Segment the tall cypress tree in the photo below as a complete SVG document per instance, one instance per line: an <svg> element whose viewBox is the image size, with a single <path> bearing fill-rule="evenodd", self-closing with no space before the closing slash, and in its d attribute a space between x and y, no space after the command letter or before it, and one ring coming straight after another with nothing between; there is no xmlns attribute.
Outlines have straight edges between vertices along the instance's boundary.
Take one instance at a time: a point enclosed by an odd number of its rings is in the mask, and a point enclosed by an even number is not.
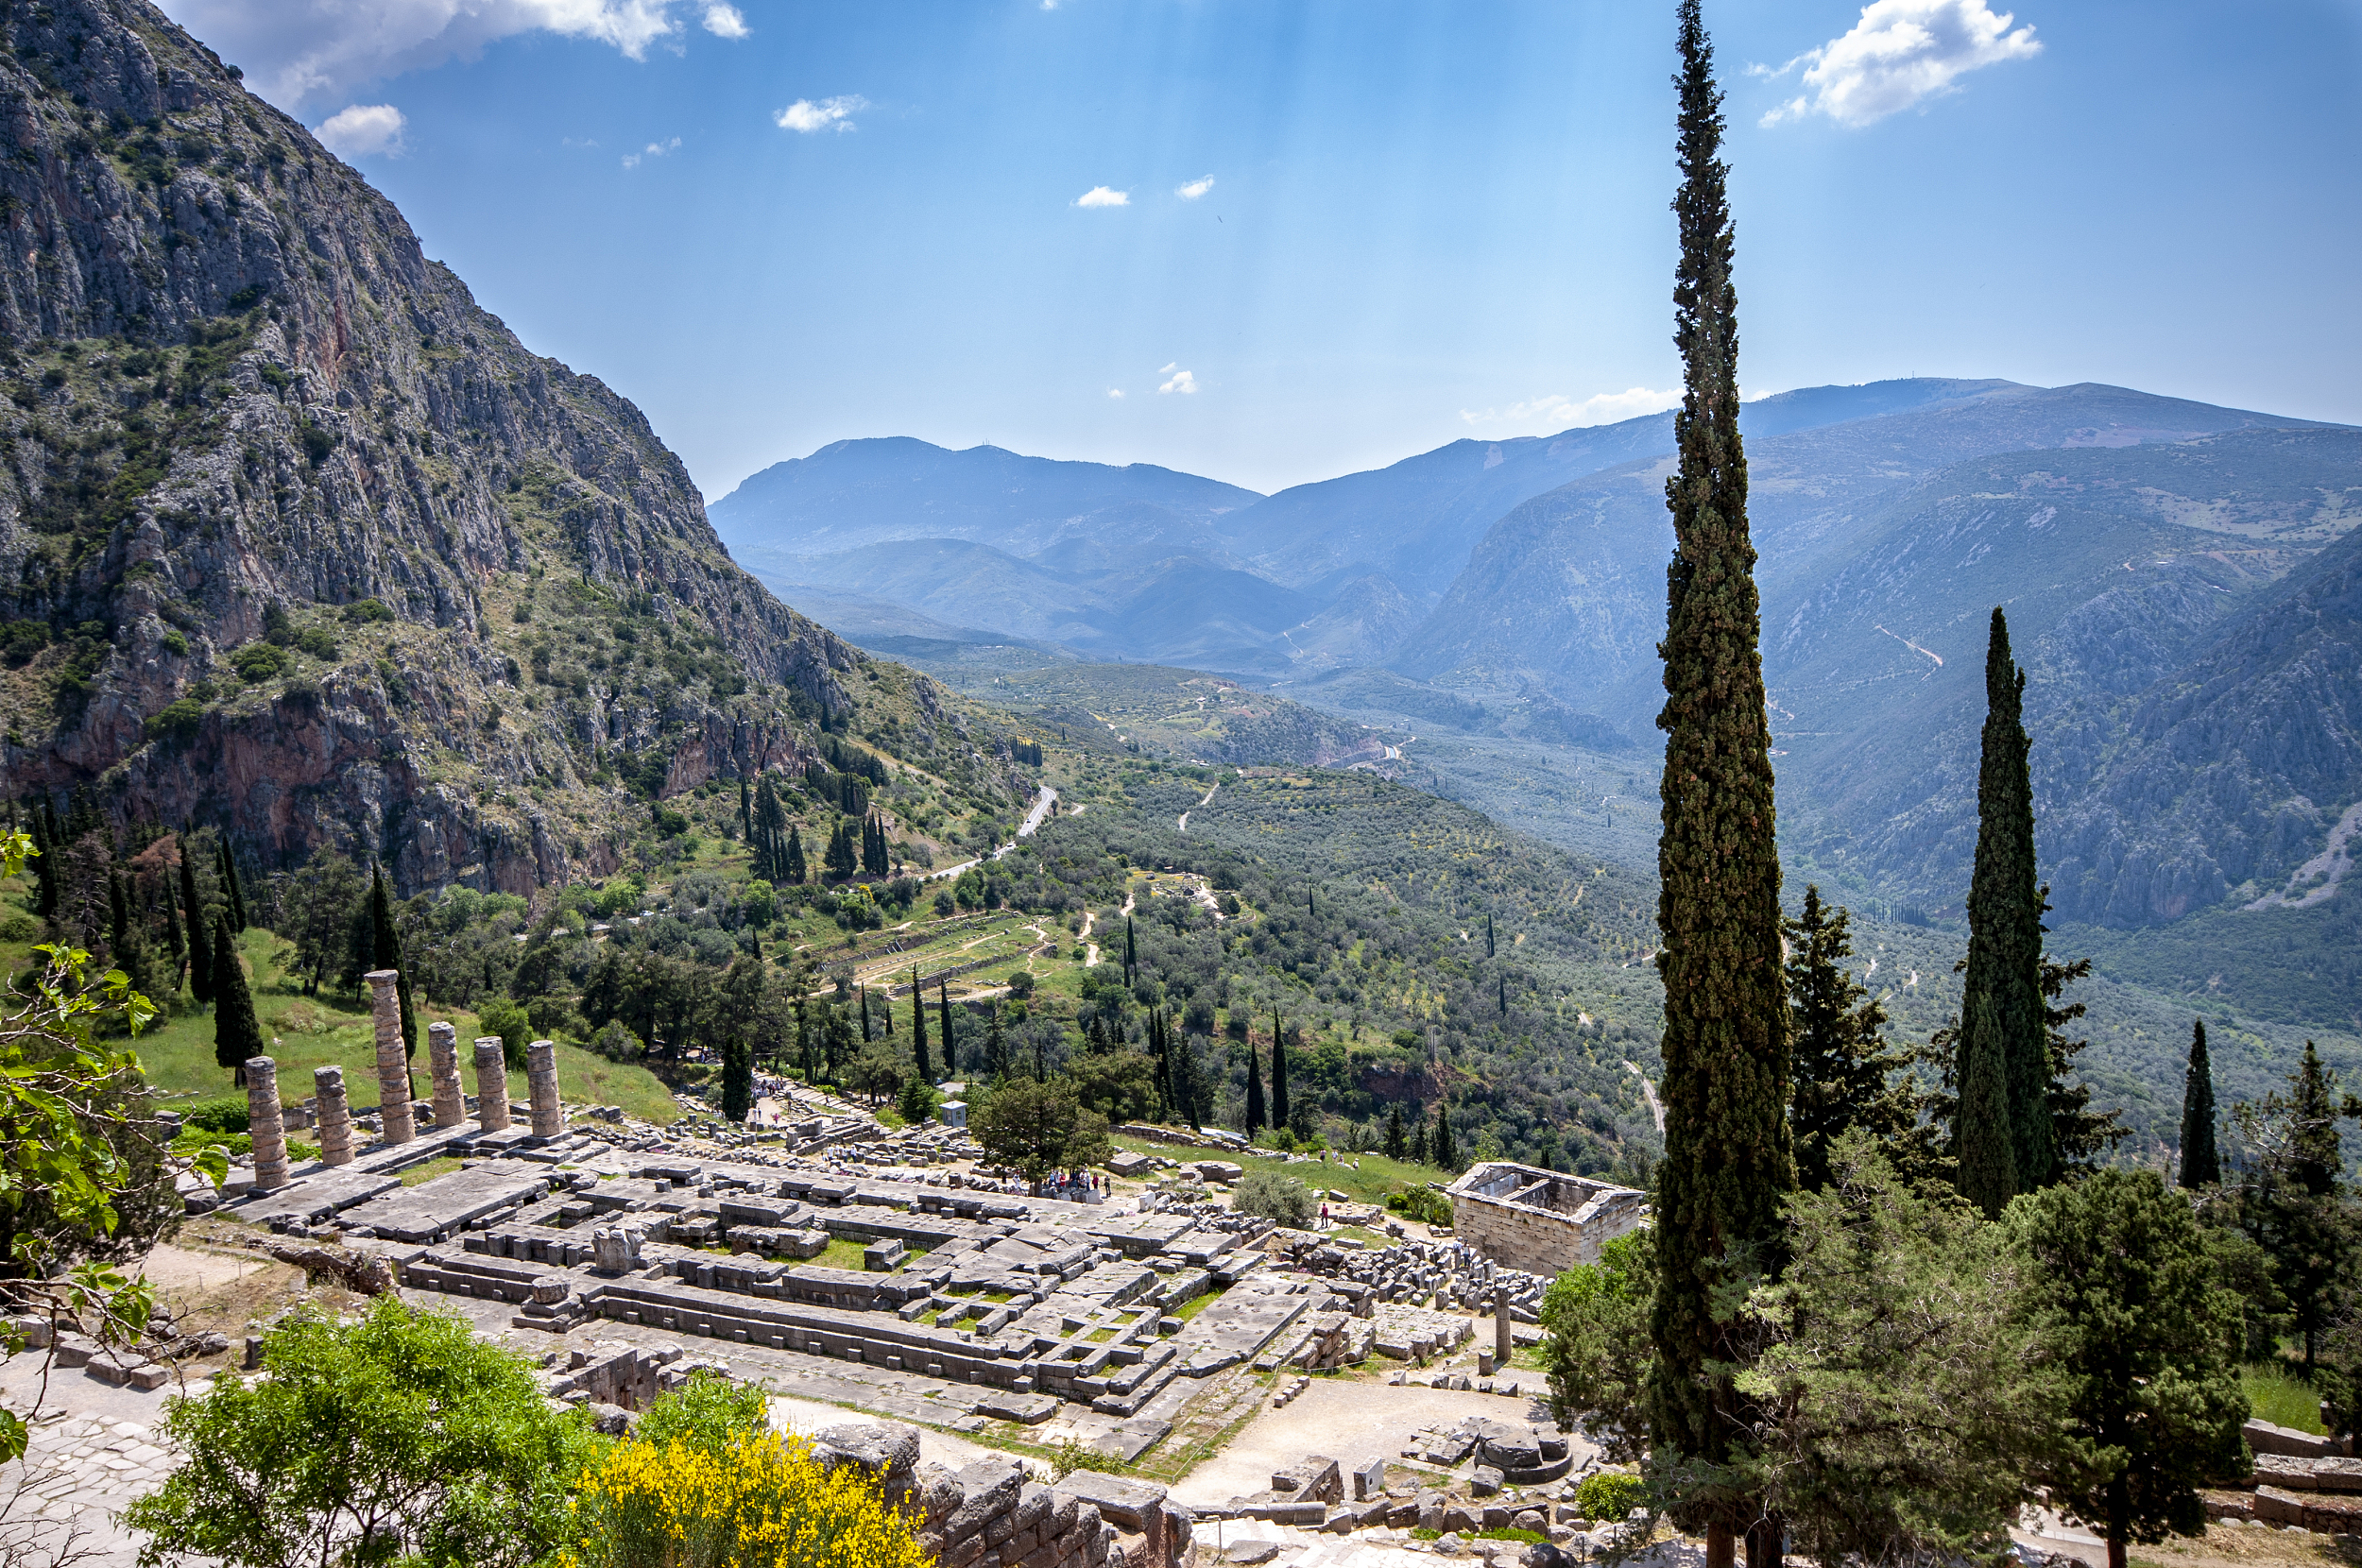
<svg viewBox="0 0 2362 1568"><path fill-rule="evenodd" d="M233 855L226 836L220 844L219 876L228 914L236 931L242 933L249 929L249 922Z"/></svg>
<svg viewBox="0 0 2362 1568"><path fill-rule="evenodd" d="M60 883L58 870L60 840L55 828L55 818L46 801L37 799L31 812L31 832L37 851L35 865L37 897L36 913L45 920L55 914L60 900Z"/></svg>
<svg viewBox="0 0 2362 1568"><path fill-rule="evenodd" d="M942 1059L947 1075L957 1072L955 1050L955 1035L948 996L948 980L939 980L938 1009L939 1036Z"/></svg>
<svg viewBox="0 0 2362 1568"><path fill-rule="evenodd" d="M996 1082L1006 1077L1008 1068L1006 1045L1001 1010L997 1003L988 1005L988 1019L984 1053L989 1077Z"/></svg>
<svg viewBox="0 0 2362 1568"><path fill-rule="evenodd" d="M751 842L753 835L753 821L750 788L743 775L739 777L739 805L741 816L742 838Z"/></svg>
<svg viewBox="0 0 2362 1568"><path fill-rule="evenodd" d="M1456 1173L1459 1164L1447 1113L1447 1101L1439 1101L1436 1113L1434 1134L1430 1144L1430 1149L1433 1164L1447 1174Z"/></svg>
<svg viewBox="0 0 2362 1568"><path fill-rule="evenodd" d="M2219 1183L2221 1172L2216 1136L2216 1114L2206 1034L2202 1019L2195 1020L2186 1076L2181 1136L2179 1185L2187 1189Z"/></svg>
<svg viewBox="0 0 2362 1568"><path fill-rule="evenodd" d="M873 1040L872 1024L869 1004L865 985L859 992L861 1029L862 1041L865 1046Z"/></svg>
<svg viewBox="0 0 2362 1568"><path fill-rule="evenodd" d="M1486 950L1488 959L1494 958L1497 954L1494 917L1489 912L1486 917Z"/></svg>
<svg viewBox="0 0 2362 1568"><path fill-rule="evenodd" d="M922 1081L931 1082L934 1081L929 1059L929 1048L922 986L917 966L913 964L913 1036L916 1071ZM948 1050L945 1065L950 1067Z"/></svg>
<svg viewBox="0 0 2362 1568"><path fill-rule="evenodd" d="M215 998L214 946L211 937L212 926L198 894L186 835L179 839L180 893L191 941L191 993L199 1004L212 1003Z"/></svg>
<svg viewBox="0 0 2362 1568"><path fill-rule="evenodd" d="M1782 1196L1793 1187L1774 805L1739 416L1732 229L1721 152L1721 99L1697 0L1680 0L1677 217L1681 247L1674 298L1686 397L1673 423L1680 469L1666 484L1676 545L1669 570L1664 682L1660 902L1665 1134L1656 1230L1658 1278L1650 1331L1656 1352L1645 1390L1656 1458L1723 1477L1751 1423L1736 1382L1739 1292L1724 1287L1735 1270L1775 1265ZM1673 1513L1676 1524L1706 1534L1706 1568L1730 1568L1737 1530L1761 1519L1760 1503L1729 1480L1694 1485ZM1749 1529L1751 1568L1777 1559L1779 1530Z"/></svg>
<svg viewBox="0 0 2362 1568"><path fill-rule="evenodd" d="M1135 982L1135 970L1137 960L1137 953L1134 925L1131 917L1127 915L1125 929L1125 955L1124 959L1125 980L1127 987Z"/></svg>
<svg viewBox="0 0 2362 1568"><path fill-rule="evenodd" d="M1843 963L1852 953L1849 911L1822 904L1818 887L1809 884L1800 917L1784 926L1789 941L1787 975L1790 1002L1792 1058L1791 1128L1800 1189L1824 1191L1832 1180L1830 1147L1846 1132L1858 1127L1870 1134L1899 1171L1915 1180L1938 1175L1934 1152L1920 1129L1924 1097L1906 1074L1909 1056L1886 1041L1884 1010Z"/></svg>
<svg viewBox="0 0 2362 1568"><path fill-rule="evenodd" d="M1250 1142L1267 1124L1266 1106L1258 1052L1249 1038L1247 1045L1248 1054L1244 1132Z"/></svg>
<svg viewBox="0 0 2362 1568"><path fill-rule="evenodd" d="M2048 1104L2051 1066L2045 1039L2042 991L2041 894L2036 881L2028 736L2021 722L2024 674L2011 656L2005 613L1996 606L1992 615L1986 674L1988 711L1983 730L1978 790L1978 834L1967 907L1970 929L1956 1074L1962 1098L1953 1134L1961 1192L1993 1215L2016 1192L2035 1190L2056 1179L2057 1164ZM1998 1071L2002 1094L2001 1116L1995 1120L1988 1081ZM2003 1139L2010 1148L2006 1162L1994 1145Z"/></svg>
<svg viewBox="0 0 2362 1568"><path fill-rule="evenodd" d="M785 882L794 885L800 885L807 879L808 872L805 854L801 844L799 828L790 826L782 867Z"/></svg>
<svg viewBox="0 0 2362 1568"><path fill-rule="evenodd" d="M167 933L173 966L171 991L177 993L181 987L188 953L188 946L184 928L180 913L180 901L167 885L163 901L167 918Z"/></svg>
<svg viewBox="0 0 2362 1568"><path fill-rule="evenodd" d="M1290 1126L1290 1099L1287 1058L1284 1036L1279 1014L1274 1010L1274 1045L1271 1091L1271 1116L1275 1131Z"/></svg>
<svg viewBox="0 0 2362 1568"><path fill-rule="evenodd" d="M1397 1102L1389 1106L1387 1125L1381 1148L1386 1157L1397 1161L1404 1159L1409 1150L1400 1114L1400 1106Z"/></svg>
<svg viewBox="0 0 2362 1568"><path fill-rule="evenodd" d="M217 1005L215 1011L217 1065L232 1072L235 1085L245 1085L245 1062L265 1053L265 1047L244 971L240 963L227 914L214 921L213 947Z"/></svg>

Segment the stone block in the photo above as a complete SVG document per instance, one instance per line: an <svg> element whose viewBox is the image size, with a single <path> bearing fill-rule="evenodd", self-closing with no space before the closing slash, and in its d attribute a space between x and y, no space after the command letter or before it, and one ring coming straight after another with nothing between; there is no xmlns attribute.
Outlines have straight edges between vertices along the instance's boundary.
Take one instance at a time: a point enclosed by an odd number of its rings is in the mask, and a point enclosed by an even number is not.
<svg viewBox="0 0 2362 1568"><path fill-rule="evenodd" d="M1456 1501L1446 1505L1442 1511L1441 1529L1448 1533L1473 1535L1482 1527L1481 1508Z"/></svg>
<svg viewBox="0 0 2362 1568"><path fill-rule="evenodd" d="M2243 1432L2251 1449L2257 1457L2268 1454L2309 1458L2336 1457L2339 1452L2339 1444L2334 1440L2251 1418L2244 1423Z"/></svg>
<svg viewBox="0 0 2362 1568"><path fill-rule="evenodd" d="M1382 1498L1385 1488L1384 1476L1385 1460L1381 1457L1371 1459L1355 1470L1352 1474L1352 1496L1354 1501L1362 1502Z"/></svg>
<svg viewBox="0 0 2362 1568"><path fill-rule="evenodd" d="M1160 1485L1078 1469L1059 1480L1056 1490L1074 1495L1079 1503L1093 1505L1101 1515L1124 1530L1137 1533L1145 1530L1149 1518L1165 1500L1166 1489Z"/></svg>
<svg viewBox="0 0 2362 1568"><path fill-rule="evenodd" d="M1488 1496L1498 1492L1502 1483L1502 1475L1498 1470L1491 1466L1480 1464L1473 1468L1470 1477L1471 1493L1479 1497Z"/></svg>

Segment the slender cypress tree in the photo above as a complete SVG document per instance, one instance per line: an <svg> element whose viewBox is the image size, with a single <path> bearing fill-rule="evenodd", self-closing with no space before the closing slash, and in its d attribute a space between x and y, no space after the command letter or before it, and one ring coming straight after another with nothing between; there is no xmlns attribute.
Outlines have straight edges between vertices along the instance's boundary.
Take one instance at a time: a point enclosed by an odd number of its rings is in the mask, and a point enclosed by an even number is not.
<svg viewBox="0 0 2362 1568"><path fill-rule="evenodd" d="M1505 1016L1507 1011L1506 995L1506 976L1498 977L1498 1011L1501 1015Z"/></svg>
<svg viewBox="0 0 2362 1568"><path fill-rule="evenodd" d="M1447 1174L1456 1173L1459 1164L1447 1113L1447 1102L1439 1101L1436 1114L1434 1133L1430 1145L1433 1164Z"/></svg>
<svg viewBox="0 0 2362 1568"><path fill-rule="evenodd" d="M1258 1052L1249 1038L1248 1054L1244 1132L1250 1142L1267 1124L1266 1106Z"/></svg>
<svg viewBox="0 0 2362 1568"><path fill-rule="evenodd" d="M742 838L751 842L753 835L753 821L750 788L743 775L739 777L739 803L741 815Z"/></svg>
<svg viewBox="0 0 2362 1568"><path fill-rule="evenodd" d="M192 942L190 983L193 998L202 1005L215 1000L214 946L211 938L212 923L208 921L198 894L187 838L179 839L180 893Z"/></svg>
<svg viewBox="0 0 2362 1568"><path fill-rule="evenodd" d="M36 800L31 813L31 832L37 851L35 865L37 899L36 913L45 920L54 915L59 904L60 887L57 864L60 858L60 841L55 829L55 818L45 800Z"/></svg>
<svg viewBox="0 0 2362 1568"><path fill-rule="evenodd" d="M923 1082L933 1082L933 1077L929 1059L929 1048L922 986L917 966L914 964L913 973L912 1008L915 1070ZM947 1070L950 1065L947 1052Z"/></svg>
<svg viewBox="0 0 2362 1568"><path fill-rule="evenodd" d="M1284 1034L1278 1013L1274 1011L1274 1045L1270 1106L1273 1127L1276 1130L1290 1126L1290 1099L1287 1058Z"/></svg>
<svg viewBox="0 0 2362 1568"><path fill-rule="evenodd" d="M808 868L798 827L790 826L782 866L785 882L794 885L801 885L808 878Z"/></svg>
<svg viewBox="0 0 2362 1568"><path fill-rule="evenodd" d="M1007 1051L1001 1010L998 1003L989 1005L985 1051L986 1064L989 1077L996 1082L1005 1079L1008 1069Z"/></svg>
<svg viewBox="0 0 2362 1568"><path fill-rule="evenodd" d="M224 915L214 921L213 945L217 999L215 1012L217 1065L232 1072L235 1085L245 1085L245 1062L265 1053L265 1046L228 917Z"/></svg>
<svg viewBox="0 0 2362 1568"><path fill-rule="evenodd" d="M861 1029L862 1041L865 1045L871 1043L873 1035L870 1010L865 985L859 992Z"/></svg>
<svg viewBox="0 0 2362 1568"><path fill-rule="evenodd" d="M2028 739L2021 718L2025 675L2012 659L2004 611L1996 606L1992 615L1986 675L1988 700L1978 785L1978 834L1967 910L1970 927L1956 1076L1961 1087L1961 1106L1953 1131L1961 1191L1992 1215L2015 1193L2047 1185L2058 1174L2048 1101L2052 1067L2045 1040L2041 979L2042 898L2036 878ZM2000 1120L1994 1119L1990 1093L1969 1089L1994 1074L1998 1063L2003 1097ZM2007 1139L2011 1158L2005 1164L1989 1145ZM2005 1168L2014 1179L2009 1191L1998 1186Z"/></svg>
<svg viewBox="0 0 2362 1568"><path fill-rule="evenodd" d="M957 1072L955 1054L955 1036L950 1010L948 998L948 981L939 980L938 1009L939 1036L942 1059L947 1075Z"/></svg>
<svg viewBox="0 0 2362 1568"><path fill-rule="evenodd" d="M236 931L242 933L249 929L247 908L237 872L235 860L226 836L220 844L219 876L229 916Z"/></svg>
<svg viewBox="0 0 2362 1568"><path fill-rule="evenodd" d="M1497 956L1495 925L1493 915L1488 912L1486 919L1486 949L1488 960Z"/></svg>
<svg viewBox="0 0 2362 1568"><path fill-rule="evenodd" d="M1127 915L1125 929L1125 955L1124 959L1125 980L1127 987L1135 982L1135 971L1137 960L1137 951L1133 919Z"/></svg>
<svg viewBox="0 0 2362 1568"><path fill-rule="evenodd" d="M1408 1155L1412 1163L1424 1166L1429 1162L1429 1125L1422 1112L1415 1119Z"/></svg>
<svg viewBox="0 0 2362 1568"><path fill-rule="evenodd" d="M2206 1034L2202 1019L2195 1020L2185 1081L2184 1103L2182 1125L2179 1185L2187 1189L2217 1184L2222 1179L2216 1137L2216 1111Z"/></svg>
<svg viewBox="0 0 2362 1568"><path fill-rule="evenodd" d="M115 968L123 967L123 951L128 946L131 919L128 895L122 873L118 868L109 868L108 882L110 914L108 961Z"/></svg>
<svg viewBox="0 0 2362 1568"><path fill-rule="evenodd" d="M176 993L180 989L186 969L188 947L186 933L180 913L180 901L167 887L163 900L167 918L167 933L173 966L171 992Z"/></svg>
<svg viewBox="0 0 2362 1568"><path fill-rule="evenodd" d="M1787 1112L1789 1069L1774 806L1739 414L1732 228L1721 153L1722 104L1698 0L1681 0L1677 215L1681 246L1674 298L1686 397L1673 423L1680 469L1666 484L1676 543L1668 576L1663 764L1659 918L1665 1012L1662 1044L1665 1141L1655 1234L1658 1275L1650 1332L1656 1353L1644 1391L1656 1459L1722 1477L1752 1422L1733 1376L1742 1356L1734 1270L1776 1266L1781 1199L1795 1184ZM1737 1530L1762 1518L1759 1502L1724 1479L1692 1486L1672 1517L1706 1536L1706 1568L1730 1568ZM1779 1529L1748 1531L1750 1568L1777 1560Z"/></svg>
<svg viewBox="0 0 2362 1568"><path fill-rule="evenodd" d="M1398 1102L1389 1106L1387 1124L1381 1150L1388 1159L1399 1161L1405 1157L1408 1149Z"/></svg>

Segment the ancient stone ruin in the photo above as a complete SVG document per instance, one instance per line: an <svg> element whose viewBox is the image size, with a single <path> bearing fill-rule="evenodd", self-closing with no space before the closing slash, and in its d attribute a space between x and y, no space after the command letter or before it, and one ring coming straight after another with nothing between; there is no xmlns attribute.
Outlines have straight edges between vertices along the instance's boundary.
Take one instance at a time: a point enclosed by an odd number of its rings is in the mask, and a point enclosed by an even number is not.
<svg viewBox="0 0 2362 1568"><path fill-rule="evenodd" d="M1568 1268L1597 1262L1602 1245L1639 1227L1646 1214L1645 1193L1583 1177L1505 1161L1485 1161L1473 1166L1445 1190L1452 1203L1455 1234L1483 1257L1537 1274L1553 1276Z"/></svg>

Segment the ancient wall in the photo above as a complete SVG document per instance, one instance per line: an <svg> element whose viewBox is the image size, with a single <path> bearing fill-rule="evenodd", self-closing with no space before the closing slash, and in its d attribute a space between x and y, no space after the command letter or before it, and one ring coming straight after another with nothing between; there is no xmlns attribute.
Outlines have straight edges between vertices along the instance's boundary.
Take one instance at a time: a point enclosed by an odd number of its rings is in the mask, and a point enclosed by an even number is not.
<svg viewBox="0 0 2362 1568"><path fill-rule="evenodd" d="M1532 1273L1551 1276L1568 1268L1596 1262L1604 1244L1639 1227L1646 1216L1646 1196L1635 1190L1509 1162L1496 1161L1477 1164L1448 1187L1457 1236L1487 1259Z"/></svg>

